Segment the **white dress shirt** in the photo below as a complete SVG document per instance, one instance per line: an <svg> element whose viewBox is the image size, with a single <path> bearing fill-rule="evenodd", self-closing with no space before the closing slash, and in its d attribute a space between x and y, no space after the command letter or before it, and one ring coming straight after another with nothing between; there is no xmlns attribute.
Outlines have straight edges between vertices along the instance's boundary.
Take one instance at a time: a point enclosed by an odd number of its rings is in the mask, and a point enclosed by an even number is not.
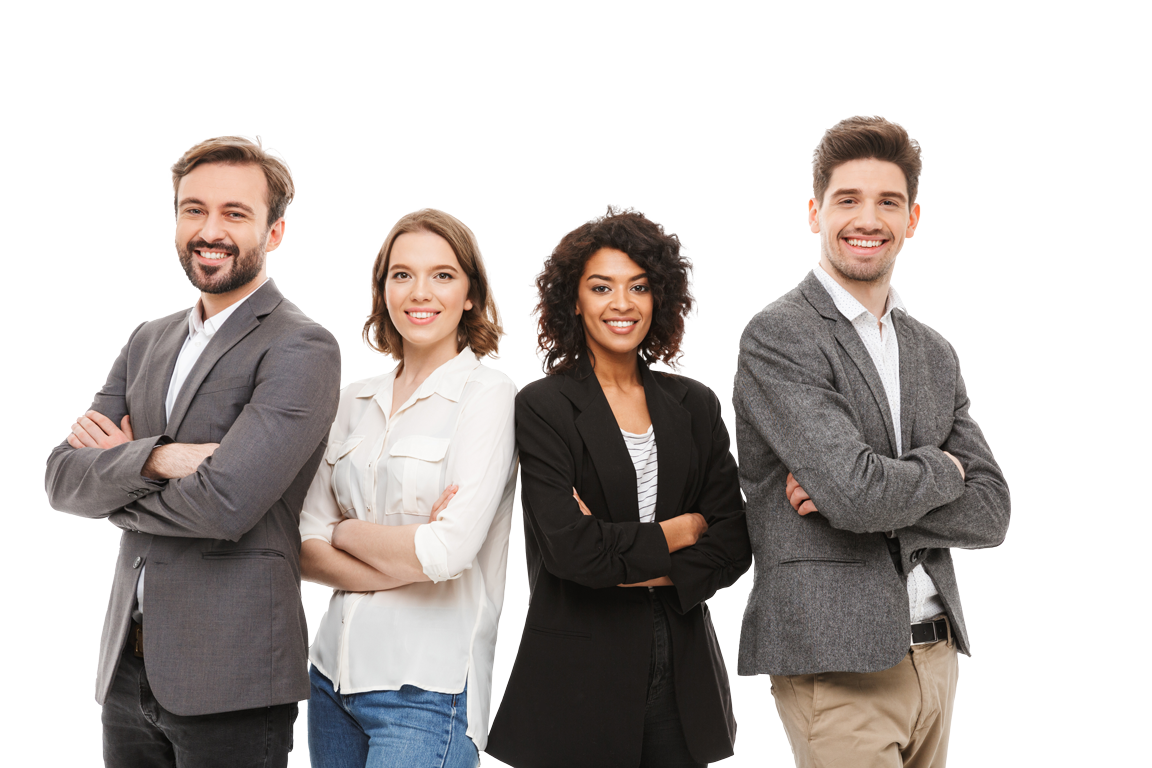
<svg viewBox="0 0 1152 768"><path fill-rule="evenodd" d="M170 419L175 402L188 375L212 338L236 309L250 296L267 282L267 278L257 288L238 301L204 321L201 317L203 313L202 300L198 300L188 315L189 332L177 358L165 401L166 419ZM144 577L146 565L141 570L136 587L136 608L133 613L133 620L142 623L144 590Z"/></svg>
<svg viewBox="0 0 1152 768"><path fill-rule="evenodd" d="M841 286L818 264L813 272L833 300L839 312L850 321L867 349L881 379L889 406L897 443L897 456L902 454L900 400L899 357L898 340L890 321L892 310L908 311L894 288L890 288L883 316L879 320L845 289ZM917 565L909 575L907 583L911 623L922 622L944 613L945 609L934 584L921 565Z"/></svg>
<svg viewBox="0 0 1152 768"><path fill-rule="evenodd" d="M416 555L431 580L373 593L334 592L310 650L310 660L341 694L397 689L406 684L441 693L460 693L467 683L467 734L481 751L486 746L497 624L502 606L517 463L514 430L515 386L508 377L482 365L468 348L433 372L391 418L395 371L344 388L325 455L302 507L301 538L331 541L333 528L345 517L384 525L424 524L415 533ZM449 484L459 485L459 490L433 523L427 522L433 504Z"/></svg>

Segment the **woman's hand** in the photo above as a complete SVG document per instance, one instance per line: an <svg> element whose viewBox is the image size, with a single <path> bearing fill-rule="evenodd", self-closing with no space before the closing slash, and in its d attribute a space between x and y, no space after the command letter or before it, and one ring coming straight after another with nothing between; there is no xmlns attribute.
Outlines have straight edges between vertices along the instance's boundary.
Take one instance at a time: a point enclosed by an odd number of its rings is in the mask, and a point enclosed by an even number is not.
<svg viewBox="0 0 1152 768"><path fill-rule="evenodd" d="M573 488L573 496L577 502L580 510L583 515L587 516L591 516L592 514L579 496L575 488Z"/></svg>
<svg viewBox="0 0 1152 768"><path fill-rule="evenodd" d="M447 505L459 490L459 486L455 485L448 485L441 495L433 505L429 519L429 523L436 522L439 514Z"/></svg>
<svg viewBox="0 0 1152 768"><path fill-rule="evenodd" d="M707 523L701 514L693 512L688 512L659 523L662 528L668 544L669 553L694 545L697 541L708 529Z"/></svg>

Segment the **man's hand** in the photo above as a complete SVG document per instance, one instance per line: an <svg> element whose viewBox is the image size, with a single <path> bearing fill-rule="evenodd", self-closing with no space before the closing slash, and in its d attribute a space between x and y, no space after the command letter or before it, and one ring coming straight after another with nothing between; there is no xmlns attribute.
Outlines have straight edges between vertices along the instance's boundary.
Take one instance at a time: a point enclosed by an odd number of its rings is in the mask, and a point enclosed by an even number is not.
<svg viewBox="0 0 1152 768"><path fill-rule="evenodd" d="M802 488L791 472L787 475L785 493L792 507L802 516L814 512L818 511L814 503L810 498L806 491Z"/></svg>
<svg viewBox="0 0 1152 768"><path fill-rule="evenodd" d="M102 414L93 410L89 410L72 425L71 432L66 439L73 448L89 447L94 448L106 449L134 440L130 422L130 416L124 415L119 428L109 419Z"/></svg>
<svg viewBox="0 0 1152 768"><path fill-rule="evenodd" d="M960 461L953 455L947 451L943 451L948 458L951 459L961 473L962 479L966 479L966 475L963 467Z"/></svg>
<svg viewBox="0 0 1152 768"><path fill-rule="evenodd" d="M433 506L429 518L429 523L436 522L438 518L439 514L455 495L460 487L456 485L448 485Z"/></svg>
<svg viewBox="0 0 1152 768"><path fill-rule="evenodd" d="M215 443L194 444L172 443L154 448L141 471L144 476L153 479L180 479L195 473L202 462L214 453L219 444Z"/></svg>

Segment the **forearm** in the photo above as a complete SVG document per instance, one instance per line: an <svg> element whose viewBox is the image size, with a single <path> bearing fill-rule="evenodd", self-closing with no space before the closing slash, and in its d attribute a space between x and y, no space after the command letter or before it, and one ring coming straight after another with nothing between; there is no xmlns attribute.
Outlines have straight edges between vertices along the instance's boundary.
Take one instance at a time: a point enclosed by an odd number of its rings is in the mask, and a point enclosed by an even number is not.
<svg viewBox="0 0 1152 768"><path fill-rule="evenodd" d="M74 448L66 443L57 446L48 459L45 477L45 486L51 507L62 511L90 518L106 517L128 504L163 488L163 484L151 482L140 473L145 463L161 436L133 441L107 449L93 448Z"/></svg>
<svg viewBox="0 0 1152 768"><path fill-rule="evenodd" d="M340 523L333 534L333 546L380 572L408 583L430 581L416 555L415 534L420 524L395 526L389 525L380 525L356 519L349 519Z"/></svg>
<svg viewBox="0 0 1152 768"><path fill-rule="evenodd" d="M391 589L411 583L378 571L362 561L320 539L308 539L301 544L301 574L303 579L341 590L353 592L371 592Z"/></svg>
<svg viewBox="0 0 1152 768"><path fill-rule="evenodd" d="M619 587L649 587L672 586L674 585L670 577L666 576L661 577L641 582L628 584L620 584Z"/></svg>

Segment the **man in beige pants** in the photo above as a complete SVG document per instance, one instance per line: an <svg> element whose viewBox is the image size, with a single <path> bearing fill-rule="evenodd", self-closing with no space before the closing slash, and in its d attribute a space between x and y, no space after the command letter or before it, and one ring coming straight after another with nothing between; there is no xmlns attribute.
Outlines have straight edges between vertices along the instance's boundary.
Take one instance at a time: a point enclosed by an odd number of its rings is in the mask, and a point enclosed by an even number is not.
<svg viewBox="0 0 1152 768"><path fill-rule="evenodd" d="M957 679L957 651L970 653L949 547L994 547L1004 539L1009 519L1008 487L980 430L968 413L969 402L954 350L942 336L912 318L890 284L894 263L905 239L914 235L920 213L916 198L921 152L903 128L878 117L846 119L826 132L814 156L814 196L809 203L809 224L822 243L819 263L798 287L755 316L742 336L734 396L742 487L748 499L747 519L755 557L755 581L743 622L739 674L771 674L773 693L798 766L944 766Z"/></svg>

